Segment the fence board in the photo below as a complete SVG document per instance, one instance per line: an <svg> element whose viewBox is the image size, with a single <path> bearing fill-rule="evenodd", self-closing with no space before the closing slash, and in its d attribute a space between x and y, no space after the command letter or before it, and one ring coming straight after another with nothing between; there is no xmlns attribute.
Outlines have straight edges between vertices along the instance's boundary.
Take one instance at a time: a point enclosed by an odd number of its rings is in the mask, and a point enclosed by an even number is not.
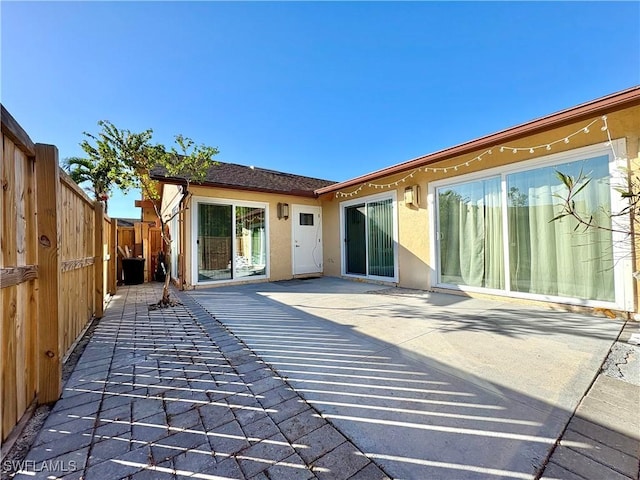
<svg viewBox="0 0 640 480"><path fill-rule="evenodd" d="M58 152L56 147L50 145L36 144L37 168L36 177L39 245L38 243L39 283L38 310L38 345L37 349L39 374L38 383L39 401L45 403L58 400L61 389L61 334L59 326L61 315L61 305L59 298L61 277L60 266L60 253L61 225L59 201L61 197L60 186L58 180Z"/></svg>
<svg viewBox="0 0 640 480"><path fill-rule="evenodd" d="M6 138L4 144L3 173L2 177L3 193L3 209L2 222L3 226L2 239L2 267L8 267L17 266L15 227L17 223L15 184L15 164L13 160L15 149L15 144Z"/></svg>
<svg viewBox="0 0 640 480"><path fill-rule="evenodd" d="M19 415L17 411L17 394L16 373L15 324L17 293L17 287L13 286L2 290L2 337L3 341L2 358L2 384L3 388L2 409L2 430L4 436L17 423Z"/></svg>
<svg viewBox="0 0 640 480"><path fill-rule="evenodd" d="M99 202L95 202L94 207L95 214L94 219L95 228L94 235L94 254L96 258L94 265L95 273L95 298L94 302L95 316L100 319L103 315L103 301L105 293L104 286L104 265L102 258L104 255L104 244L103 240L104 232L104 212L103 205Z"/></svg>
<svg viewBox="0 0 640 480"><path fill-rule="evenodd" d="M109 254L110 260L108 268L108 288L107 292L112 295L116 294L117 286L117 263L118 259L117 248L118 243L117 238L117 220L112 218L109 233Z"/></svg>
<svg viewBox="0 0 640 480"><path fill-rule="evenodd" d="M94 216L93 203L86 194L73 183L65 172L59 171L59 176L61 203L61 273L60 296L62 312L61 327L61 356L65 355L94 313L94 283L88 285L87 278L92 278L96 272L95 267L96 256L94 252Z"/></svg>
<svg viewBox="0 0 640 480"><path fill-rule="evenodd" d="M33 349L31 344L35 335L35 316L31 304L38 272L35 262L34 239L30 238L35 230L33 174L33 159L24 153L30 148L21 148L10 138L20 138L24 132L11 136L7 135L8 126L4 124L7 112L3 109L2 118L3 145L1 150L2 166L2 230L1 234L2 254L0 258L0 285L2 289L1 349L2 375L0 382L0 436L3 440L22 416L35 397L35 373L32 360Z"/></svg>
<svg viewBox="0 0 640 480"><path fill-rule="evenodd" d="M135 241L135 236L134 227L117 227L118 232L117 235L117 246L122 248L124 250L124 246L128 246L131 252L133 252ZM122 258L121 255L117 255L117 282L123 282Z"/></svg>
<svg viewBox="0 0 640 480"><path fill-rule="evenodd" d="M10 114L2 104L1 109L1 115L2 133L4 137L30 157L35 156L35 147L32 141L24 130Z"/></svg>
<svg viewBox="0 0 640 480"><path fill-rule="evenodd" d="M58 167L58 152L54 145L35 144L2 105L2 146L0 152L2 192L0 241L2 245L0 260L1 315L0 322L0 439L3 453L18 436L14 426L27 424L23 418L37 403L47 403L58 399L61 388L61 361L94 314L101 314L105 291L115 292L116 254L117 233L114 221L95 214L94 209L102 210L102 204L96 204ZM95 291L102 291L103 295L98 299Z"/></svg>
<svg viewBox="0 0 640 480"><path fill-rule="evenodd" d="M102 249L100 253L103 260L103 279L102 300L108 294L109 290L110 270L111 232L111 220L105 215L103 216L102 233Z"/></svg>

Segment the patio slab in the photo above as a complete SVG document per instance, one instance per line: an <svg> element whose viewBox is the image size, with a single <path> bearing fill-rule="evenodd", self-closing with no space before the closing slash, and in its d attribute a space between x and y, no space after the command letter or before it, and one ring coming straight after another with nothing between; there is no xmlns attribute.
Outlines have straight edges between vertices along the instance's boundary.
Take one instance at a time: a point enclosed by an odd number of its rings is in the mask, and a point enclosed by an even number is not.
<svg viewBox="0 0 640 480"><path fill-rule="evenodd" d="M640 386L622 380L636 377L631 355L610 358L609 368L597 375L612 343L630 342L638 326L628 324L618 338L622 322L531 308L325 278L320 279L175 292L184 304L166 310L149 312L147 306L159 297L159 284L123 287L107 309L63 391L63 397L53 409L16 478L140 479L144 478L311 479L397 479L574 478L632 478L638 462Z"/></svg>
<svg viewBox="0 0 640 480"><path fill-rule="evenodd" d="M414 292L331 278L195 290L187 293L284 378L288 384L392 478L533 478L539 473L622 328L623 322L596 317L441 294ZM574 448L590 448L584 441L567 439L565 443Z"/></svg>

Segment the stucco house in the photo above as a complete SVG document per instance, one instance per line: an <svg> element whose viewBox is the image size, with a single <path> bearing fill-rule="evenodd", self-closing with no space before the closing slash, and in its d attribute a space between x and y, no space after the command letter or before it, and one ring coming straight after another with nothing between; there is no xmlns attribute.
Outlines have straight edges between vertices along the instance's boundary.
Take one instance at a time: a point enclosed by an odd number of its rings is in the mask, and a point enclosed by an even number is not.
<svg viewBox="0 0 640 480"><path fill-rule="evenodd" d="M596 307L632 312L638 312L638 291L632 273L640 269L639 258L628 232L634 222L627 216L612 218L607 212L620 212L625 206L617 188L628 184L631 175L638 176L640 139L640 87L635 87L455 146L339 183L225 163L212 168L204 184L191 186L187 197L179 179L165 178L160 172L154 177L163 184L163 210L167 215L177 210L182 199L189 198L189 210L173 220L174 272L178 272L183 287L192 288L248 281L276 281L303 275L337 276L425 290L435 290L472 295L487 295L520 301ZM578 208L605 228L577 229L575 221L568 218L550 221L559 213L563 188L556 171L576 176L581 170L592 179L576 198Z"/></svg>
<svg viewBox="0 0 640 480"><path fill-rule="evenodd" d="M173 253L171 270L184 288L218 285L234 282L283 280L298 275L321 275L323 271L323 252L322 207L315 190L329 185L335 182L281 172L221 162L209 170L204 182L189 185L187 193L182 178L166 178L161 171L153 171L153 177L163 182L161 211L167 219L178 212L169 223Z"/></svg>

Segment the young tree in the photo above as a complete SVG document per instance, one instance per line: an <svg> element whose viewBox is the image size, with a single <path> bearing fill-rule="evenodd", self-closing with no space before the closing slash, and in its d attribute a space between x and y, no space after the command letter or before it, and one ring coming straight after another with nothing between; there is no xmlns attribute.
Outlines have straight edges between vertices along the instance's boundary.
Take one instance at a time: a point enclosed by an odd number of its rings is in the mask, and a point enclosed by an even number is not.
<svg viewBox="0 0 640 480"><path fill-rule="evenodd" d="M113 179L113 183L125 191L130 188L139 188L145 198L151 200L161 227L161 234L163 242L166 246L165 260L166 276L161 298L156 307L165 307L173 304L169 294L171 255L171 243L166 228L167 223L184 209L188 208L188 198L179 211L168 218L161 214L159 202L161 195L157 182L151 179L151 170L162 169L166 176L183 179L187 192L190 182L201 182L206 176L208 169L215 164L213 157L219 153L218 148L197 144L191 139L182 135L175 135L175 145L168 149L163 145L152 143L153 130L149 129L138 133L125 129L120 129L108 121L101 121L97 123L103 129L97 136L84 132L94 145L85 140L82 145L85 150L114 168L109 171L109 175L117 174L117 179Z"/></svg>
<svg viewBox="0 0 640 480"><path fill-rule="evenodd" d="M592 179L582 171L575 177L556 170L556 175L566 189L565 195L556 195L561 201L561 211L550 221L556 221L568 216L576 220L576 230L580 228L588 229L592 228L621 233L634 238L638 233L640 206L640 177L638 173L629 172L627 185L614 188L625 201L625 206L618 212L605 212L612 220L612 226L601 225L595 220L593 215L587 216L576 207L576 199L582 190L588 186ZM631 218L631 222L624 222L622 226L615 220L618 218Z"/></svg>

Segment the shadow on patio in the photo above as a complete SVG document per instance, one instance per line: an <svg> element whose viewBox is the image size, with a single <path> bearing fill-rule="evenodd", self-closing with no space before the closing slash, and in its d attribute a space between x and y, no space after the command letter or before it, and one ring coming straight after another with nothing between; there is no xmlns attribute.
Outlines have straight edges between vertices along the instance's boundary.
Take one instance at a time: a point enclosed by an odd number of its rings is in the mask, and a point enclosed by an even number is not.
<svg viewBox="0 0 640 480"><path fill-rule="evenodd" d="M452 318L445 310L425 313L429 300L419 299L409 307L396 297L370 295L372 286L346 284L347 293L332 291L322 279L315 285L308 283L294 287L272 284L193 291L188 294L281 375L290 385L369 457L395 478L535 478L599 367L582 373L580 379L568 377L564 381L578 383L574 391L547 400L538 392L533 396L522 388L509 388L508 381L496 382L487 376L440 361L437 351L404 348L418 338L408 331L409 340L405 339L401 324L392 323L398 318L420 322L429 315L428 328L417 336L422 341L436 330L441 338L458 330L469 332L488 331L524 342L532 336L545 337L592 325L589 318L576 315L565 325L558 325L558 319L544 325L544 311L518 326L514 319L516 310L492 311L490 320L475 311L482 305L474 305L465 313L466 306L458 304L462 315ZM597 318L590 336L606 346L607 351L621 325L605 328ZM579 436L563 444L582 455L597 459L599 454L589 438ZM544 381L545 372L530 372L534 383ZM622 450L622 459L632 465L635 458ZM453 352L464 364L465 348ZM520 371L525 377L517 387L527 385L527 371ZM560 348L562 344L551 341L548 346ZM620 432L621 442L632 440ZM474 329L473 320L478 319L479 326Z"/></svg>

